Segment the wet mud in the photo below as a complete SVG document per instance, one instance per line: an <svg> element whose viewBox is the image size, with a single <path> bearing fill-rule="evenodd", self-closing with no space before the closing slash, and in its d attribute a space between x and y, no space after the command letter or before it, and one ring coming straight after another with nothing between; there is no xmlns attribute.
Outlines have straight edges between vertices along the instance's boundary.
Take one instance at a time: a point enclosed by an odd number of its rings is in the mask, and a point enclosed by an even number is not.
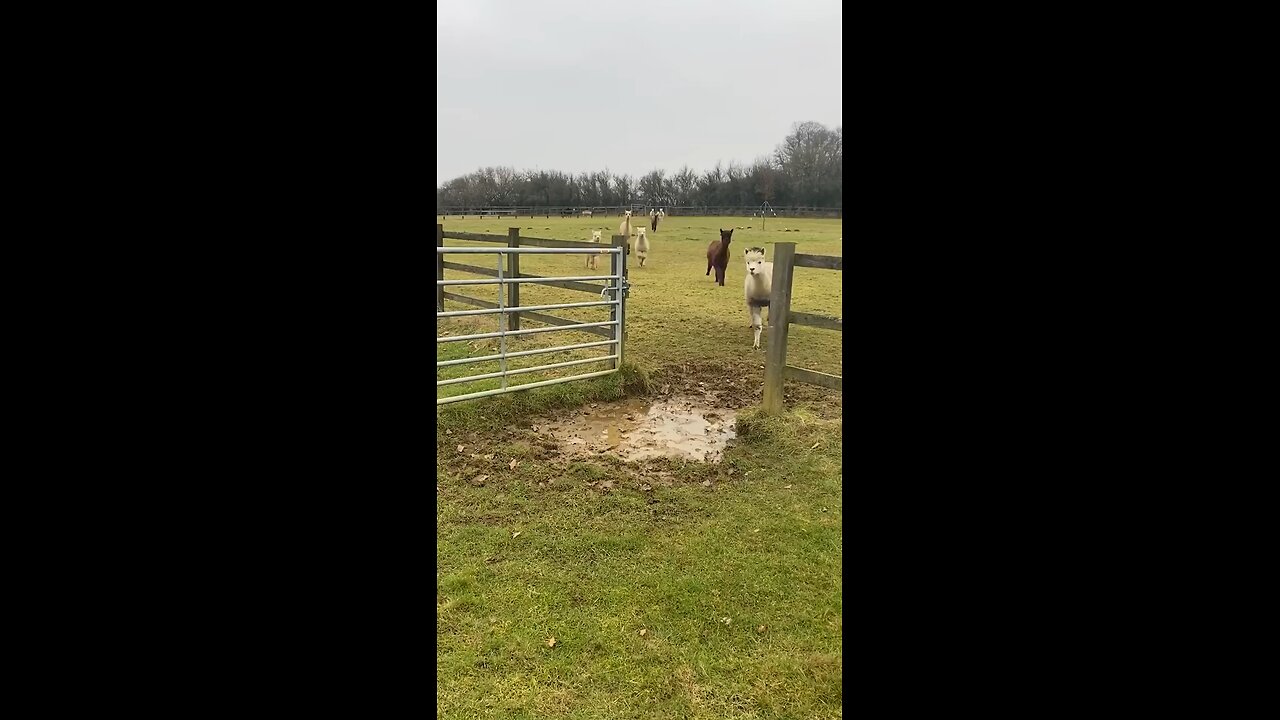
<svg viewBox="0 0 1280 720"><path fill-rule="evenodd" d="M655 400L633 399L619 403L600 403L577 410L571 415L541 425L538 432L553 437L563 455L574 457L595 457L610 455L626 461L637 461L661 457L672 457L717 464L736 435L734 409L707 406L705 399L689 396L678 396Z"/></svg>

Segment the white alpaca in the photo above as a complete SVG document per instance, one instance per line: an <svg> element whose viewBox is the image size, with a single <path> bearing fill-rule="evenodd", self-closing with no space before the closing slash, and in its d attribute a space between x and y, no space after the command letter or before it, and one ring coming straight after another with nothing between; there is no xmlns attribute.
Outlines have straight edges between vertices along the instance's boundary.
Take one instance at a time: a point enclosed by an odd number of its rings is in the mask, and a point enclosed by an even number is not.
<svg viewBox="0 0 1280 720"><path fill-rule="evenodd" d="M744 294L751 320L751 326L754 331L753 349L759 349L762 329L762 307L768 307L770 300L773 263L765 261L765 250L761 248L749 248L746 252L747 273L744 282Z"/></svg>
<svg viewBox="0 0 1280 720"><path fill-rule="evenodd" d="M618 234L629 238L633 233L632 227L630 221L632 215L632 211L628 210L624 212L624 219L623 223L620 223L618 230Z"/></svg>
<svg viewBox="0 0 1280 720"><path fill-rule="evenodd" d="M587 254L587 269L596 269L598 254ZM602 243L602 230L593 230L592 235L591 242L599 244ZM602 254L606 251L600 251L599 255Z"/></svg>
<svg viewBox="0 0 1280 720"><path fill-rule="evenodd" d="M640 225L637 229L636 252L640 262L640 266L644 267L647 258L650 250L650 244L646 234L646 228Z"/></svg>
<svg viewBox="0 0 1280 720"><path fill-rule="evenodd" d="M584 210L581 212L581 216L586 217L592 217L592 211L590 210Z"/></svg>
<svg viewBox="0 0 1280 720"><path fill-rule="evenodd" d="M649 217L651 218L655 216L656 212L652 207L649 212Z"/></svg>

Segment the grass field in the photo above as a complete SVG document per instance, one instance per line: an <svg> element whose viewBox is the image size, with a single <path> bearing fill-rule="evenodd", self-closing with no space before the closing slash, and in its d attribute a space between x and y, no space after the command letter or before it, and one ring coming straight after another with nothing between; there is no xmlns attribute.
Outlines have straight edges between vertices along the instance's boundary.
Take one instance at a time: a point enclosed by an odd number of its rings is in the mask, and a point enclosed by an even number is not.
<svg viewBox="0 0 1280 720"><path fill-rule="evenodd" d="M765 353L752 350L742 287L745 248L795 241L799 252L842 256L840 221L770 219L762 231L759 218L667 218L651 239L653 250L644 269L631 255L625 367L614 375L444 406L437 408L437 717L449 718L842 718L842 399L840 393L788 382L786 412L772 417L759 412ZM637 395L694 395L738 410L738 440L718 465L667 459L625 463L606 456L586 460L563 457L533 426L571 409ZM442 221L446 230L503 234L510 225L533 237L586 240L593 228L614 234L620 218L450 219ZM841 332L792 326L788 363L841 375ZM841 317L841 273L798 267L792 309ZM705 246L732 223L735 228L727 284L721 288L705 275ZM586 274L581 256L524 256L521 271L543 275ZM521 305L588 301L586 293L529 284L522 287ZM599 340L581 333L556 332L511 339L508 351ZM442 319L440 329L453 335L496 330L495 317ZM438 359L496 353L496 342L438 343ZM594 349L512 360L519 368L606 353ZM496 363L439 369L438 379L495 371ZM548 311L582 321L608 319L605 308ZM497 387L495 380L440 387L439 395ZM495 286L472 286L455 292L494 300ZM513 384L555 377L553 371L515 376ZM487 266L483 256L450 256L450 261ZM604 367L591 363L561 372L587 372ZM446 279L477 277L449 270ZM449 245L486 245L448 240ZM446 309L469 309L451 301Z"/></svg>

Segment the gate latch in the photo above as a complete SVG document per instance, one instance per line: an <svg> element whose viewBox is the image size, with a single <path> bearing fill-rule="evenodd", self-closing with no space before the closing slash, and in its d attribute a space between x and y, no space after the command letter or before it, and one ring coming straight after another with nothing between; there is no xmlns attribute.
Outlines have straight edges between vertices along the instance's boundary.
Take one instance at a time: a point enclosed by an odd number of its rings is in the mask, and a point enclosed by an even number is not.
<svg viewBox="0 0 1280 720"><path fill-rule="evenodd" d="M630 285L628 279L624 276L621 281L621 289L623 293L623 297L629 297L629 293ZM600 296L603 300L608 292L617 290L618 287L606 286L603 287Z"/></svg>

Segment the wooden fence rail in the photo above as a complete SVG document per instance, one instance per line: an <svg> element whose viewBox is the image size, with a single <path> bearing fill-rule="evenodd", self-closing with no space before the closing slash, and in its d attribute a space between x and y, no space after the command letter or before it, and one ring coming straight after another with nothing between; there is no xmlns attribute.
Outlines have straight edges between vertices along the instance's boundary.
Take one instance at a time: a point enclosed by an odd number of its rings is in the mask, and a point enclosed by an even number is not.
<svg viewBox="0 0 1280 720"><path fill-rule="evenodd" d="M792 380L820 386L842 392L842 377L788 365L786 361L789 326L793 324L823 328L842 332L842 319L790 310L793 277L795 266L842 271L842 257L799 254L795 252L796 242L776 242L774 246L772 289L769 308L769 329L763 405L766 411L773 412L781 411L783 404L783 379Z"/></svg>

